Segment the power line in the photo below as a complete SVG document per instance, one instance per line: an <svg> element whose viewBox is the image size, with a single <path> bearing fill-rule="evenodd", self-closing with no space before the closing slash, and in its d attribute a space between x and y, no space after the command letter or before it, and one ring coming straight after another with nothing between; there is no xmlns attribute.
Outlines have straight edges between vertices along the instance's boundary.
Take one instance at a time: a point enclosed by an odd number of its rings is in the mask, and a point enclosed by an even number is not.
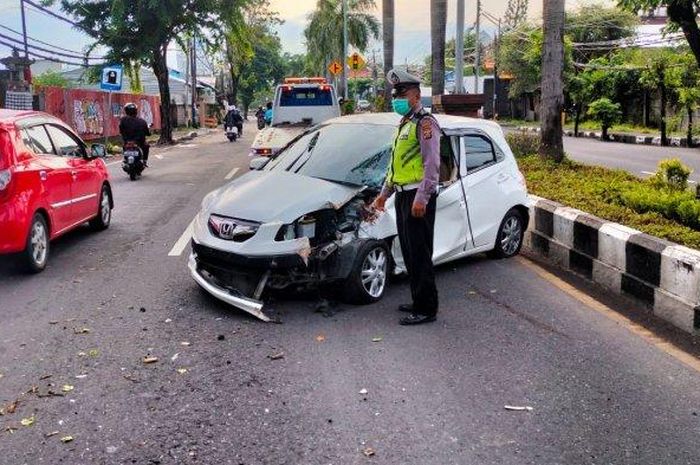
<svg viewBox="0 0 700 465"><path fill-rule="evenodd" d="M49 61L70 65L75 66L85 67L88 66L84 63L79 63L62 60L54 57L47 56L34 52L30 50L29 53L31 56ZM4 45L12 49L17 49L17 46L12 44L13 43L6 42L0 39L0 45Z"/></svg>
<svg viewBox="0 0 700 465"><path fill-rule="evenodd" d="M48 49L31 44L27 43L27 47L65 57L70 58L76 59L101 60L102 58L89 57L85 56L70 54ZM4 34L0 33L0 37L13 42L17 44L22 45L23 41Z"/></svg>
<svg viewBox="0 0 700 465"><path fill-rule="evenodd" d="M23 0L26 4L30 5L40 12L42 12L47 15L48 15L65 22L79 29L83 29L79 24L64 17L54 12L49 9L44 7L41 5L36 3L31 0Z"/></svg>
<svg viewBox="0 0 700 465"><path fill-rule="evenodd" d="M59 50L75 54L76 56L80 56L81 52L61 47L29 36L26 37L33 41L53 48ZM0 24L0 28L1 28L18 35L22 35L22 33L7 26ZM88 59L105 59L105 57L92 57Z"/></svg>

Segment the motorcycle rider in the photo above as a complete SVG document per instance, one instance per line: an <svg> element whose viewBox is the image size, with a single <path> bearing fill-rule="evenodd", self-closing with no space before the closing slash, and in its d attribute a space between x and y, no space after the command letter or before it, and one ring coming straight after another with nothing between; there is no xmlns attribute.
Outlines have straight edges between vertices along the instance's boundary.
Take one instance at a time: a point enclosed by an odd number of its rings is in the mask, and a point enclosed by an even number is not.
<svg viewBox="0 0 700 465"><path fill-rule="evenodd" d="M273 111L272 106L273 106L272 102L267 102L264 117L266 125L271 125L273 117Z"/></svg>
<svg viewBox="0 0 700 465"><path fill-rule="evenodd" d="M224 120L225 127L232 127L234 126L238 128L238 132L239 136L242 136L243 124L243 118L240 112L236 106L232 105L229 109Z"/></svg>
<svg viewBox="0 0 700 465"><path fill-rule="evenodd" d="M147 164L150 146L146 141L146 137L151 135L147 122L138 116L138 108L136 104L129 102L124 107L124 111L126 116L122 117L120 121L119 128L124 144L129 141L135 142L139 147L143 154L143 161L145 167L149 166Z"/></svg>
<svg viewBox="0 0 700 465"><path fill-rule="evenodd" d="M258 129L263 129L265 126L265 108L261 105L258 109L255 114L257 121Z"/></svg>

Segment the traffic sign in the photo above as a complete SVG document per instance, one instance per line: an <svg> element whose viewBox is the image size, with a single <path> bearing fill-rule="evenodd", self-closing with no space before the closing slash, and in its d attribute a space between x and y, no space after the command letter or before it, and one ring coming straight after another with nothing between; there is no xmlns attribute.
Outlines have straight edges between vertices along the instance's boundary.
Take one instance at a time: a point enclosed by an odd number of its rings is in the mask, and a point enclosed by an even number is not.
<svg viewBox="0 0 700 465"><path fill-rule="evenodd" d="M100 87L102 90L115 91L120 91L122 88L122 83L123 67L120 65L110 65L102 68L102 77Z"/></svg>
<svg viewBox="0 0 700 465"><path fill-rule="evenodd" d="M337 61L333 61L329 66L328 69L332 74L336 75L342 72L342 67L341 63Z"/></svg>
<svg viewBox="0 0 700 465"><path fill-rule="evenodd" d="M363 57L359 53L355 52L347 58L347 63L353 71L358 71L364 68L366 63Z"/></svg>

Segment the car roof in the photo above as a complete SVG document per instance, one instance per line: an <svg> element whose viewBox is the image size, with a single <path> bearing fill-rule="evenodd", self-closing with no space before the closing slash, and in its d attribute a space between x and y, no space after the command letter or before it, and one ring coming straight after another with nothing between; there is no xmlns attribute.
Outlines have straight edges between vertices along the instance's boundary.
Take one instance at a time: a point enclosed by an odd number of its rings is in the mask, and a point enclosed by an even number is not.
<svg viewBox="0 0 700 465"><path fill-rule="evenodd" d="M0 125L4 125L11 124L15 123L17 120L30 117L38 117L50 119L57 120L57 118L49 114L40 111L26 110L18 110L0 109Z"/></svg>
<svg viewBox="0 0 700 465"><path fill-rule="evenodd" d="M442 129L457 129L468 128L481 129L489 132L495 129L499 130L500 126L496 123L492 121L482 119L442 114L432 114L436 119ZM387 125L397 126L400 120L400 116L394 113L366 113L343 116L328 120L326 124L364 124Z"/></svg>

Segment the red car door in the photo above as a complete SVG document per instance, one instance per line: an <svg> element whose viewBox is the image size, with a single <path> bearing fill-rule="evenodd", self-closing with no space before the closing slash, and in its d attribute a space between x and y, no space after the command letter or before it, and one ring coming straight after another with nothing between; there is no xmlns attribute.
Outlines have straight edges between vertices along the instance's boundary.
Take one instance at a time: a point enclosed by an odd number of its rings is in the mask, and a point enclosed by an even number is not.
<svg viewBox="0 0 700 465"><path fill-rule="evenodd" d="M43 124L38 124L32 126L24 127L22 136L26 144L37 156L36 164L39 170L39 180L43 197L46 199L51 226L51 236L54 237L72 226L74 222L72 206L72 180L71 169L66 158L58 156Z"/></svg>
<svg viewBox="0 0 700 465"><path fill-rule="evenodd" d="M46 127L57 152L65 158L70 168L73 182L72 187L72 213L75 222L82 222L94 217L98 212L99 196L101 189L102 178L95 165L96 159L90 160L86 158L86 148L84 143L69 130L56 124L47 124Z"/></svg>

